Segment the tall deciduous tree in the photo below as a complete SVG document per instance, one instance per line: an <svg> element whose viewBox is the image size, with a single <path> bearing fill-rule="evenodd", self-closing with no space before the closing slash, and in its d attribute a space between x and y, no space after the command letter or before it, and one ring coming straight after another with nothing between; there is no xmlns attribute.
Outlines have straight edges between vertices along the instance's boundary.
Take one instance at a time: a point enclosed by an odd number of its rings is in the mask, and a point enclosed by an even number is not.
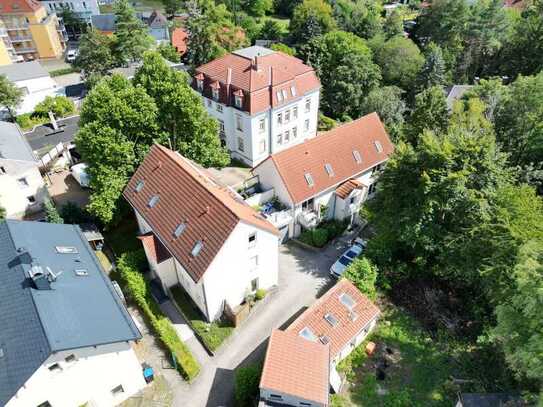
<svg viewBox="0 0 543 407"><path fill-rule="evenodd" d="M381 2L370 0L337 0L332 3L333 11L333 15L340 29L344 31L351 32L365 39L369 39L382 32L383 28L383 18L381 17L383 13L383 8Z"/></svg>
<svg viewBox="0 0 543 407"><path fill-rule="evenodd" d="M148 29L145 25L135 14L134 10L130 5L127 0L117 0L114 7L116 19L116 25L114 49L114 55L119 62L124 63L135 61L141 58L144 51L150 48L153 43L153 38L148 34Z"/></svg>
<svg viewBox="0 0 543 407"><path fill-rule="evenodd" d="M439 134L443 133L448 128L448 110L445 96L442 88L438 86L434 86L427 89L415 96L415 104L408 121L408 125L406 131L407 141L413 145L417 145L419 137L421 137L425 130L429 130Z"/></svg>
<svg viewBox="0 0 543 407"><path fill-rule="evenodd" d="M185 73L170 69L158 53L149 52L144 55L144 63L137 71L134 80L135 85L142 87L154 100L158 108L158 123L162 130L168 134L171 147L187 157L206 167L212 166L221 167L229 163L228 153L220 144L217 121L209 116L201 102L200 96L189 86L189 78Z"/></svg>
<svg viewBox="0 0 543 407"><path fill-rule="evenodd" d="M424 58L415 43L409 39L398 36L386 41L381 49L376 53L376 60L382 71L383 79L387 84L398 86L404 90L410 91L414 88L416 79L424 63Z"/></svg>
<svg viewBox="0 0 543 407"><path fill-rule="evenodd" d="M367 114L373 112L377 112L384 123L393 140L398 141L400 137L407 107L405 103L402 99L402 95L403 91L399 88L395 86L386 86L373 89L368 94L364 100L362 113Z"/></svg>
<svg viewBox="0 0 543 407"><path fill-rule="evenodd" d="M344 116L356 118L362 114L364 98L370 90L377 86L381 77L379 67L372 62L372 53L365 41L353 34L341 31L335 31L314 39L302 49L303 56L308 63L314 67L323 85L322 103L321 107L325 114L333 118L340 118Z"/></svg>
<svg viewBox="0 0 543 407"><path fill-rule="evenodd" d="M441 48L436 43L430 43L426 49L425 60L423 65L418 75L417 85L420 91L434 86L443 86L446 82L446 67Z"/></svg>
<svg viewBox="0 0 543 407"><path fill-rule="evenodd" d="M343 278L345 278L352 282L360 291L374 301L376 297L376 289L375 285L377 278L377 267L369 260L365 257L356 259L348 266L343 275Z"/></svg>
<svg viewBox="0 0 543 407"><path fill-rule="evenodd" d="M15 110L23 100L23 91L19 88L14 85L6 76L0 74L0 106L4 106L8 111L11 117L14 118L14 112Z"/></svg>
<svg viewBox="0 0 543 407"><path fill-rule="evenodd" d="M114 67L116 62L112 52L113 42L112 38L101 33L97 30L91 27L81 38L79 48L79 53L76 58L75 64L79 69L83 70L86 76L89 76L95 74L103 75L107 74L112 67Z"/></svg>
<svg viewBox="0 0 543 407"><path fill-rule="evenodd" d="M292 17L289 28L293 42L300 44L304 44L313 38L331 31L337 26L332 15L332 9L330 5L323 0L305 0L295 8Z"/></svg>

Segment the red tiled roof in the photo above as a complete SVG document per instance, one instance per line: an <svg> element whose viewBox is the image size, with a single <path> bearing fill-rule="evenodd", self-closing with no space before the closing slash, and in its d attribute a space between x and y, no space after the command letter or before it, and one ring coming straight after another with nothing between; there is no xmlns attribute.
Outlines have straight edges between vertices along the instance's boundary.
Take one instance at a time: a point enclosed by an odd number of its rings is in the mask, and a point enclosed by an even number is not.
<svg viewBox="0 0 543 407"><path fill-rule="evenodd" d="M295 204L302 202L331 187L338 185L388 159L395 149L377 113L372 113L358 119L335 128L295 146L272 155L265 160L272 160L291 198ZM310 174L315 185L310 186L306 180L305 174ZM358 151L361 158L361 163L356 162L353 151ZM329 174L325 169L325 164L331 164L333 175ZM379 144L382 151L377 150Z"/></svg>
<svg viewBox="0 0 543 407"><path fill-rule="evenodd" d="M243 90L248 96L244 102L243 110L247 111L252 114L296 100L309 92L320 88L320 82L312 67L304 64L300 59L277 51L264 56L257 56L254 60L234 53L225 55L197 68L195 74L205 74L204 89L204 95L210 96L209 84L218 80L221 84L220 102L229 105L233 105L230 95L237 90ZM287 97L280 101L277 98L277 92L282 92L285 89ZM295 94L291 93L291 88L295 89Z"/></svg>
<svg viewBox="0 0 543 407"><path fill-rule="evenodd" d="M353 190L363 188L365 185L361 182L355 179L351 179L341 184L338 188L337 187L335 192L337 196L338 196L342 199L346 199L350 194Z"/></svg>
<svg viewBox="0 0 543 407"><path fill-rule="evenodd" d="M172 257L168 251L156 236L151 232L144 235L137 237L141 241L146 250L146 252L153 260L157 264L167 260Z"/></svg>
<svg viewBox="0 0 543 407"><path fill-rule="evenodd" d="M180 28L177 28L173 30L171 40L172 45L176 48L177 52L181 55L185 54L187 50L187 46L188 34L184 29Z"/></svg>
<svg viewBox="0 0 543 407"><path fill-rule="evenodd" d="M199 281L235 227L240 222L244 222L271 233L278 234L278 230L232 192L216 184L181 155L160 145L154 145L129 182L123 193L125 198L149 224L155 234L195 281ZM192 251L198 241L203 242L203 247L196 257L192 255ZM179 237L174 237L174 232L180 223L185 223L186 227ZM158 200L153 207L149 207L150 198L158 195ZM137 193L136 186L140 181L144 181L143 187Z"/></svg>
<svg viewBox="0 0 543 407"><path fill-rule="evenodd" d="M307 400L327 405L329 401L329 347L316 342L310 342L292 333L278 330L274 330L270 337L261 379L260 387L295 396Z"/></svg>
<svg viewBox="0 0 543 407"><path fill-rule="evenodd" d="M325 336L329 338L330 351L330 358L332 359L366 326L380 314L379 309L348 280L342 279L332 288L300 316L294 322L286 331L298 334L306 327L310 329L314 335L318 338ZM345 293L351 297L355 304L352 310L354 314L340 301L340 296ZM333 326L324 318L326 314L330 314L337 320L337 324ZM353 314L357 318L350 318Z"/></svg>
<svg viewBox="0 0 543 407"><path fill-rule="evenodd" d="M0 14L13 13L20 13L33 12L41 8L42 6L39 1L33 0L0 0Z"/></svg>

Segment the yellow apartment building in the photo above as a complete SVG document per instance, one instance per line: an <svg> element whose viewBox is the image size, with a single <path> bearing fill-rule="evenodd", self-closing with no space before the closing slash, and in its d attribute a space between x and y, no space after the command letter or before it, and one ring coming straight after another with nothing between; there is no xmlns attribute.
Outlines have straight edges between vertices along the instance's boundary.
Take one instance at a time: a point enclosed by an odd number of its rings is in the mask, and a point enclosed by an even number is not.
<svg viewBox="0 0 543 407"><path fill-rule="evenodd" d="M39 59L57 58L62 57L66 44L67 37L66 32L55 14L48 15L44 7L36 0L0 0L0 20L5 30L2 36L2 44L0 44L0 66L6 60L1 49L4 47L12 62L21 61L28 61Z"/></svg>

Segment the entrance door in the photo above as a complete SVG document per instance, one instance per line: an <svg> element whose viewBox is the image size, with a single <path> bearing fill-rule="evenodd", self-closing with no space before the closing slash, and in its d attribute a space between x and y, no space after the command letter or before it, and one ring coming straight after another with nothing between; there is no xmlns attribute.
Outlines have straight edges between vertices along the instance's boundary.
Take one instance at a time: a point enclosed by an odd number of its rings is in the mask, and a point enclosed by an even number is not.
<svg viewBox="0 0 543 407"><path fill-rule="evenodd" d="M254 278L256 279L251 280L251 291L254 292L258 290L258 278Z"/></svg>

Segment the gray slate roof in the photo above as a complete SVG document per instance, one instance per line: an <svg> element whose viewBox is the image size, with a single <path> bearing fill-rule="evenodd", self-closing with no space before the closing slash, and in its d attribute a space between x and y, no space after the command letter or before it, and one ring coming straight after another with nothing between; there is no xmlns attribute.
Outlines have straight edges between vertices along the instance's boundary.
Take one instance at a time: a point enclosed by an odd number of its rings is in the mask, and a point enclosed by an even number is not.
<svg viewBox="0 0 543 407"><path fill-rule="evenodd" d="M4 405L45 361L52 352L140 339L141 335L103 271L78 226L9 220L0 224L0 327L0 345L3 355L0 359L0 405ZM57 280L51 283L51 290L36 290L28 275L32 263L40 265L44 270L48 267L57 275ZM77 254L58 254L55 246L72 246L77 248ZM87 271L88 276L76 276L75 269Z"/></svg>
<svg viewBox="0 0 543 407"><path fill-rule="evenodd" d="M67 144L72 143L79 128L79 116L69 118L56 120L60 127L60 131L54 131L50 124L38 126L31 132L25 133L24 137L25 137L30 147L40 158L48 152L59 143Z"/></svg>
<svg viewBox="0 0 543 407"><path fill-rule="evenodd" d="M0 158L16 160L36 162L37 161L27 141L24 137L20 129L16 124L3 121L0 121Z"/></svg>
<svg viewBox="0 0 543 407"><path fill-rule="evenodd" d="M519 407L527 405L523 402L522 398L516 395L505 393L460 393L459 397L462 407Z"/></svg>
<svg viewBox="0 0 543 407"><path fill-rule="evenodd" d="M10 81L14 82L50 76L47 70L44 69L38 61L32 61L30 62L25 62L12 64L8 65L0 66L0 75L5 75Z"/></svg>
<svg viewBox="0 0 543 407"><path fill-rule="evenodd" d="M98 15L92 15L91 20L92 26L101 31L107 31L114 32L116 28L116 18L115 14L102 14Z"/></svg>

